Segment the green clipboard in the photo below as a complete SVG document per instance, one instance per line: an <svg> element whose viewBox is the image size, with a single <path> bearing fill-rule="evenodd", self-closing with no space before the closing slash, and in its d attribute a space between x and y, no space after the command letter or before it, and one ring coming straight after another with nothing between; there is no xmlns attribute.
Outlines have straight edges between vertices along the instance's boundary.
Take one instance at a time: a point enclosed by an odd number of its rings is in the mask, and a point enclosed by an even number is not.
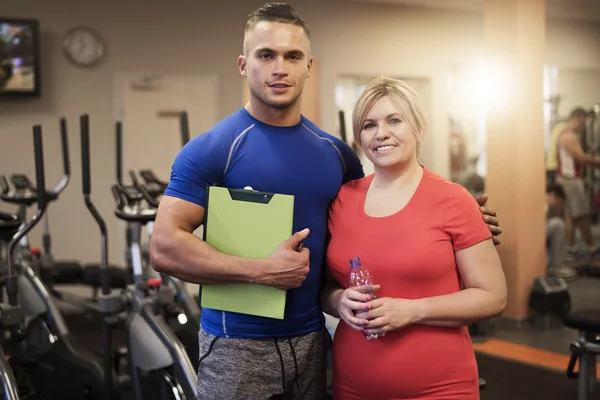
<svg viewBox="0 0 600 400"><path fill-rule="evenodd" d="M232 189L211 185L207 190L206 206L204 224L204 240L222 253L249 258L267 258L279 244L291 236L293 227L294 196L290 195L268 193L249 190ZM203 285L201 291L201 307L279 319L283 319L286 301L286 291L270 286L246 283Z"/></svg>

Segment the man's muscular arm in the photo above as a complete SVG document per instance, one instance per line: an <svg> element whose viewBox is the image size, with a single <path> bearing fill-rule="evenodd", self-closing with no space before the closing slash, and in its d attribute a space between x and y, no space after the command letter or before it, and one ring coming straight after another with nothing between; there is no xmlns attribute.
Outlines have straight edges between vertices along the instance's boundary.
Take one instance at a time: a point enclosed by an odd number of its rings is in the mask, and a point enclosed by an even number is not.
<svg viewBox="0 0 600 400"><path fill-rule="evenodd" d="M174 276L185 281L203 285L212 284L249 282L273 286L283 289L299 287L304 280L309 269L309 252L307 248L299 252L295 250L296 245L308 236L308 229L296 233L278 247L269 258L257 259L238 257L225 254L218 251L213 247L193 234L194 230L203 223L205 211L201 206L178 198L164 195L158 210L150 246L151 264L156 271Z"/></svg>
<svg viewBox="0 0 600 400"><path fill-rule="evenodd" d="M570 130L563 133L559 141L559 145L565 149L576 161L580 163L592 165L596 167L600 167L600 158L594 156L590 154L585 153L582 148L580 143L579 136L573 131Z"/></svg>

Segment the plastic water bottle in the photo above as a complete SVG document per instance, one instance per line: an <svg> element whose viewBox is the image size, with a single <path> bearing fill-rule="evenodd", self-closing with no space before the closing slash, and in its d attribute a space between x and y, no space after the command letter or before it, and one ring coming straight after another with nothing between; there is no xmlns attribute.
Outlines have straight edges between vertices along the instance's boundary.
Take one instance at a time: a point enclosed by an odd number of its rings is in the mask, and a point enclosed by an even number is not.
<svg viewBox="0 0 600 400"><path fill-rule="evenodd" d="M349 283L349 288L354 288L362 286L370 286L374 285L374 280L372 275L368 268L362 265L359 257L355 257L350 260ZM366 340L377 339L379 335L377 334L365 334ZM371 290L367 291L361 290L362 294L363 293L369 294L372 299L377 298Z"/></svg>

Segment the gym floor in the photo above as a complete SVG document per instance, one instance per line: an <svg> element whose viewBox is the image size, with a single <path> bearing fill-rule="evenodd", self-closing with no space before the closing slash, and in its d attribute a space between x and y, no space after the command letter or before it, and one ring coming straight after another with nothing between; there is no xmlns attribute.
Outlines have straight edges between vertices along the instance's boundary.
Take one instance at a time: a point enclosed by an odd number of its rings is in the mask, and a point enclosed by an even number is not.
<svg viewBox="0 0 600 400"><path fill-rule="evenodd" d="M569 343L577 337L577 332L561 325L543 328L534 326L532 323L526 323L517 329L496 324L494 328L493 337L498 339L560 354L569 354ZM583 277L579 277L573 281L567 283L569 292L572 300L572 311L578 311L588 309L596 309L600 308L600 278Z"/></svg>
<svg viewBox="0 0 600 400"><path fill-rule="evenodd" d="M518 327L510 327L498 322L494 324L488 337L481 341L473 340L478 362L480 376L486 379L488 386L482 393L481 400L512 399L510 400L533 399L555 400L575 399L577 391L575 380L570 380L566 375L566 368L570 359L569 345L577 336L577 332L558 324L547 327L541 327L527 321ZM567 283L572 302L572 311L600 308L600 278L581 276ZM597 381L596 388L597 395L593 399L600 399L600 381ZM597 376L600 380L600 363L598 363Z"/></svg>

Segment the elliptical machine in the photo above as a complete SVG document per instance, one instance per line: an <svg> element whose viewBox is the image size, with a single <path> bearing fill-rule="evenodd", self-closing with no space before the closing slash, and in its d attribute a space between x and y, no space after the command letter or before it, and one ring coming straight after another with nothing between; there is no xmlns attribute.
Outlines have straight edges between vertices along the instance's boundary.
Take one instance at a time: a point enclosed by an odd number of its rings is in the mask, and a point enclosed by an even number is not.
<svg viewBox="0 0 600 400"><path fill-rule="evenodd" d="M125 328L127 333L128 353L131 381L136 400L148 399L148 392L144 390L146 378L150 378L151 383L157 381L151 378L158 378L161 399L191 400L197 398L196 372L181 342L159 312L164 301L172 301L161 290L162 282L161 278L149 278L143 274L138 236L132 235L132 250L134 283L127 286L123 295L110 296L115 311L119 308L117 298L121 297L122 305L128 312ZM130 224L142 225L154 219L156 211L129 207L123 200L125 189L119 185L113 185L112 192L117 202L116 217ZM89 138L89 116L81 115L81 129L82 159L84 186L84 194L89 195L91 186ZM107 254L106 228L101 228L102 236L103 264L106 264ZM102 217L95 209L89 208L100 226L105 226Z"/></svg>
<svg viewBox="0 0 600 400"><path fill-rule="evenodd" d="M161 313L184 345L187 353L191 360L195 370L197 370L199 358L198 337L198 328L200 324L201 310L196 301L182 281L168 274L160 274L162 296L164 300L161 304ZM134 171L130 171L133 187L139 191L150 207L144 211L147 215L146 229L148 240L151 240L153 226L159 203L144 185L139 183ZM139 252L141 258L140 262L145 262L145 269L155 273L152 267L149 255L143 255L139 242L141 235L141 225L135 224L130 224L130 231L134 240L129 248L133 259L137 257L135 253ZM127 196L123 190L122 192L126 198Z"/></svg>
<svg viewBox="0 0 600 400"><path fill-rule="evenodd" d="M0 353L0 397L9 400L32 398L36 394L31 392L30 387L22 382L18 382L10 365L17 358L13 357L10 350L8 354L4 353L4 348L11 349L6 341L20 342L24 340L24 317L19 294L19 276L15 273L14 262L14 252L16 244L37 224L44 213L46 205L45 196L45 182L41 130L34 127L33 135L34 139L35 165L38 193L38 209L36 215L27 223L18 215L0 212L0 262L6 259L6 271L2 271L3 275L0 281L0 326L2 330Z"/></svg>
<svg viewBox="0 0 600 400"><path fill-rule="evenodd" d="M102 285L100 281L100 265L91 263L84 266L76 261L55 261L51 253L51 239L49 231L47 215L45 213L41 221L44 229L43 238L44 251L30 248L27 235L21 239L16 256L17 263L22 259L26 259L32 263L32 267L39 275L52 295L59 299L94 312L98 312L97 293ZM8 182L4 176L0 176L0 184L2 188L1 199L8 203L18 205L18 212L21 220L26 220L27 211L37 200L36 190L26 174L13 174L9 177L14 187L11 191ZM63 176L59 184L53 189L46 191L47 203L56 201L69 182L71 171L66 118L61 118L60 123L61 144L63 163ZM119 267L109 266L111 287L122 289L132 281L127 271ZM80 296L59 290L54 286L58 284L69 285L81 284L90 287L93 292L91 298Z"/></svg>
<svg viewBox="0 0 600 400"><path fill-rule="evenodd" d="M0 346L0 397L9 400L15 400L19 399L19 386L12 369L8 358ZM22 223L18 215L0 212L0 262L4 257L4 245L9 243L14 235L18 232ZM21 319L19 305L4 304L4 289L5 277L3 276L0 285L0 297L2 300L0 306L0 323L3 333L8 330L19 324ZM8 270L8 277L13 276L13 270Z"/></svg>
<svg viewBox="0 0 600 400"><path fill-rule="evenodd" d="M70 260L55 261L51 251L51 239L48 220L48 209L41 219L43 230L43 249L30 248L27 235L23 237L20 241L16 256L18 261L21 257L37 258L39 262L39 272L43 280L48 282L53 281L57 283L69 283L79 280L81 268L79 262ZM23 221L27 221L27 209L36 203L36 190L26 174L20 173L15 173L9 176L14 189L9 191L8 181L3 175L0 179L0 185L2 185L1 199L8 203L17 205L19 218ZM58 200L59 196L68 185L70 178L70 168L67 131L67 120L63 116L60 120L60 128L63 162L63 176L57 186L46 192L47 209L50 203Z"/></svg>
<svg viewBox="0 0 600 400"><path fill-rule="evenodd" d="M2 323L5 328L10 326L11 334L9 340L3 343L3 347L11 359L22 360L28 364L27 375L35 392L41 394L48 399L64 399L99 400L119 398L111 395L112 382L115 378L111 369L106 377L98 358L91 353L76 350L71 343L67 324L49 292L26 258L21 259L19 263L15 263L14 251L18 243L42 219L48 201L45 188L45 183L41 126L37 125L33 127L35 149L38 211L28 223L21 226L8 245L8 266L9 276L6 283L8 295L8 304L3 304Z"/></svg>
<svg viewBox="0 0 600 400"><path fill-rule="evenodd" d="M147 169L140 172L146 184L140 184L135 172L130 170L132 185L127 186L123 185L123 130L121 122L116 122L116 169L117 181L115 198L122 209L127 209L130 214L143 215L145 219L142 224L122 218L127 222L126 230L127 252L126 258L128 266L133 272L136 262L140 263L139 269L148 273L153 273L148 250L141 245L142 227L146 228L148 243L151 238L154 222L159 202L158 198L165 191L166 183L159 180L151 170ZM162 315L185 346L187 353L196 371L198 364L198 329L200 322L201 311L196 300L182 281L169 275L160 274L161 282L160 288ZM183 111L180 118L182 141L184 145L189 141L189 133L187 113ZM144 199L148 207L144 208Z"/></svg>

